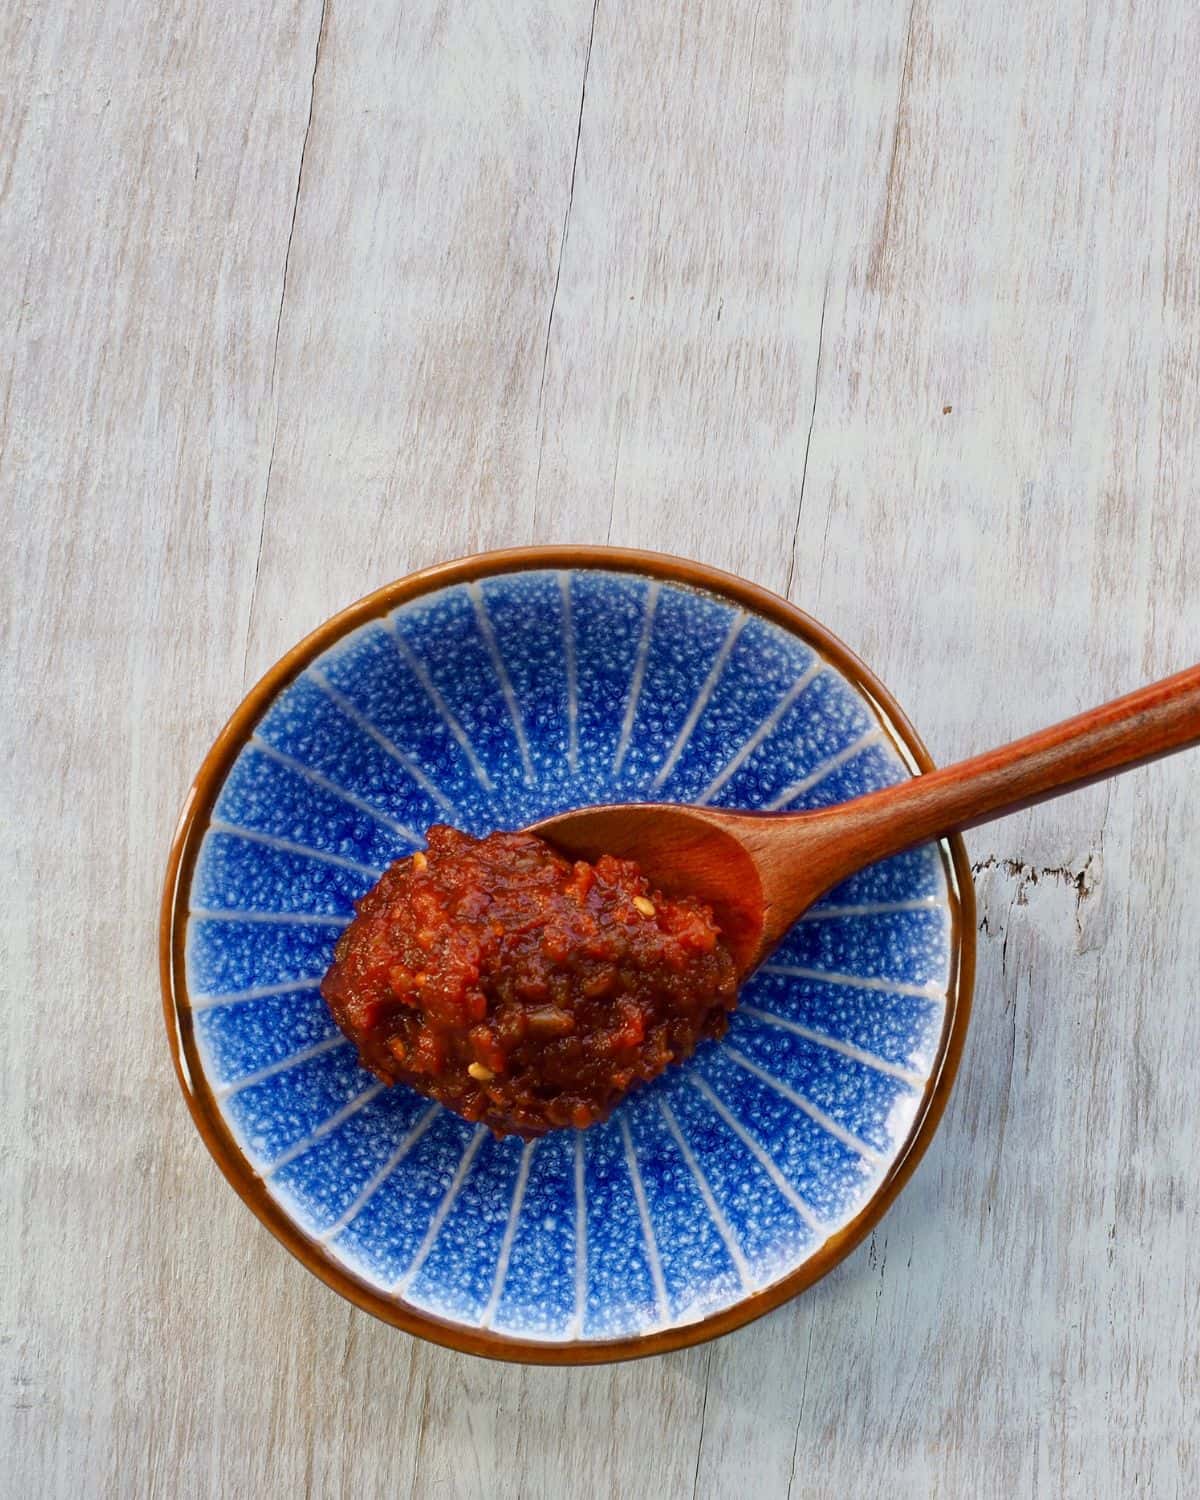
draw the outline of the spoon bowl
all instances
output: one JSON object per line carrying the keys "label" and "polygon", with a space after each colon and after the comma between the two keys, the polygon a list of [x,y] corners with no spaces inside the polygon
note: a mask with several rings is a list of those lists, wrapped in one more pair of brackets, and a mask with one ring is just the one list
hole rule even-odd
{"label": "spoon bowl", "polygon": [[764,900],[760,875],[750,846],[744,841],[746,816],[692,806],[647,803],[599,805],[561,814],[534,825],[530,830],[570,857],[594,861],[605,853],[636,861],[652,886],[669,896],[693,895],[711,906],[724,941],[734,957],[740,978],[752,971],[765,955]]}

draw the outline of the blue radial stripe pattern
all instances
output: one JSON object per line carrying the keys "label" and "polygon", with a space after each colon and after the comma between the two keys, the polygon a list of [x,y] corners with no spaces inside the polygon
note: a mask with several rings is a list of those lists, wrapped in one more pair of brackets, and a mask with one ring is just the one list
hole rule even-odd
{"label": "blue radial stripe pattern", "polygon": [[951,956],[951,904],[937,848],[916,849],[852,876],[795,925],[768,964],[748,982],[726,1038],[627,1100],[606,1124],[534,1142],[497,1141],[406,1088],[381,1088],[336,1031],[317,989],[339,934],[379,872],[420,845],[431,822],[450,821],[476,834],[524,825],[565,808],[607,800],[656,799],[746,808],[821,807],[893,782],[909,773],[866,698],[799,636],[710,594],[635,575],[584,570],[507,573],[430,593],[342,639],[276,696],[221,787],[192,878],[185,960],[199,1056],[220,1111],[254,1169],[298,1228],[378,1290],[454,1323],[529,1340],[605,1340],[644,1334],[723,1310],[796,1270],[866,1204],[909,1134],[940,1045]]}

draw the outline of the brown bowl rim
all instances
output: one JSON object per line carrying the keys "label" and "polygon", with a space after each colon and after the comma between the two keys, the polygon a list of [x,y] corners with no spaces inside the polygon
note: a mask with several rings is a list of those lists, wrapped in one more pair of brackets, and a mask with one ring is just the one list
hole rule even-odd
{"label": "brown bowl rim", "polygon": [[934,769],[929,753],[893,695],[838,637],[801,609],[771,591],[703,563],[653,551],[584,545],[543,545],[479,553],[421,569],[373,591],[325,621],[277,661],[251,689],[215,739],[189,789],[169,854],[160,912],[159,957],[164,1016],[175,1071],[195,1125],[225,1177],[263,1224],[315,1275],[361,1309],[402,1330],[448,1348],[493,1359],[541,1365],[587,1365],[644,1357],[695,1345],[744,1326],[806,1290],[841,1262],[882,1219],[929,1145],[944,1111],[961,1058],[970,1012],[975,960],[974,892],[966,849],[959,835],[940,842],[951,911],[950,976],[946,994],[946,1015],[937,1053],[908,1136],[866,1205],[799,1267],[775,1283],[695,1323],[611,1340],[546,1341],[523,1339],[454,1324],[377,1291],[303,1233],[265,1188],[222,1118],[197,1056],[184,962],[190,886],[196,858],[221,786],[241,749],[272,700],[320,654],[355,629],[424,594],[462,583],[519,571],[590,569],[632,573],[703,590],[777,623],[815,648],[867,697],[895,747],[915,772]]}

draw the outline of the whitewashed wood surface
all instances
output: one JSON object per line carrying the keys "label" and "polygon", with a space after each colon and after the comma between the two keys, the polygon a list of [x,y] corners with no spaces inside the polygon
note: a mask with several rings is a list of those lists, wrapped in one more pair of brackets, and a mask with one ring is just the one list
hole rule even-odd
{"label": "whitewashed wood surface", "polygon": [[897,692],[940,760],[986,746],[1200,658],[1200,9],[1189,0],[1006,0],[267,0],[11,2],[0,9],[0,502],[4,509],[0,1078],[0,1492],[7,1496],[834,1497],[1193,1496],[1200,1492],[1200,758],[1185,756],[978,832],[979,959],[975,1014],[956,1095],[924,1165],[873,1238],[810,1294],[723,1342],[645,1363],[575,1372],[495,1366],[422,1345],[352,1309],[295,1263],[228,1190],[191,1126],[168,1063],[156,974],[157,897],[168,841],[188,779],[244,687],[329,612],[412,568],[472,550],[543,540],[609,541],[692,554],[785,592],[855,646]]}

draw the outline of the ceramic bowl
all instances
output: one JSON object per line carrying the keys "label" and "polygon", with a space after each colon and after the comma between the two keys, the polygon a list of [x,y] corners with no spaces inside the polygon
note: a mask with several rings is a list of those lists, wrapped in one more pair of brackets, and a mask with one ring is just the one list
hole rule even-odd
{"label": "ceramic bowl", "polygon": [[862,871],[812,909],[747,985],[726,1037],[627,1100],[606,1124],[534,1141],[498,1140],[404,1087],[385,1088],[363,1069],[331,1020],[317,987],[354,904],[389,863],[418,847],[429,824],[444,820],[475,833],[517,827],[581,803],[654,798],[748,808],[824,807],[929,767],[926,753],[886,691],[834,636],[778,597],[691,562],[608,549],[548,548],[485,555],[423,572],[373,594],[317,630],[260,681],[217,740],[194,785],[172,853],[163,910],[162,961],[167,1022],[180,1078],[196,1121],[220,1166],[259,1217],[320,1277],[371,1313],[438,1342],[497,1357],[571,1363],[635,1356],[693,1343],[743,1323],[803,1288],[841,1259],[881,1215],[933,1133],[954,1071],[968,1012],[974,934],[966,860],[959,841],[928,846]]}

